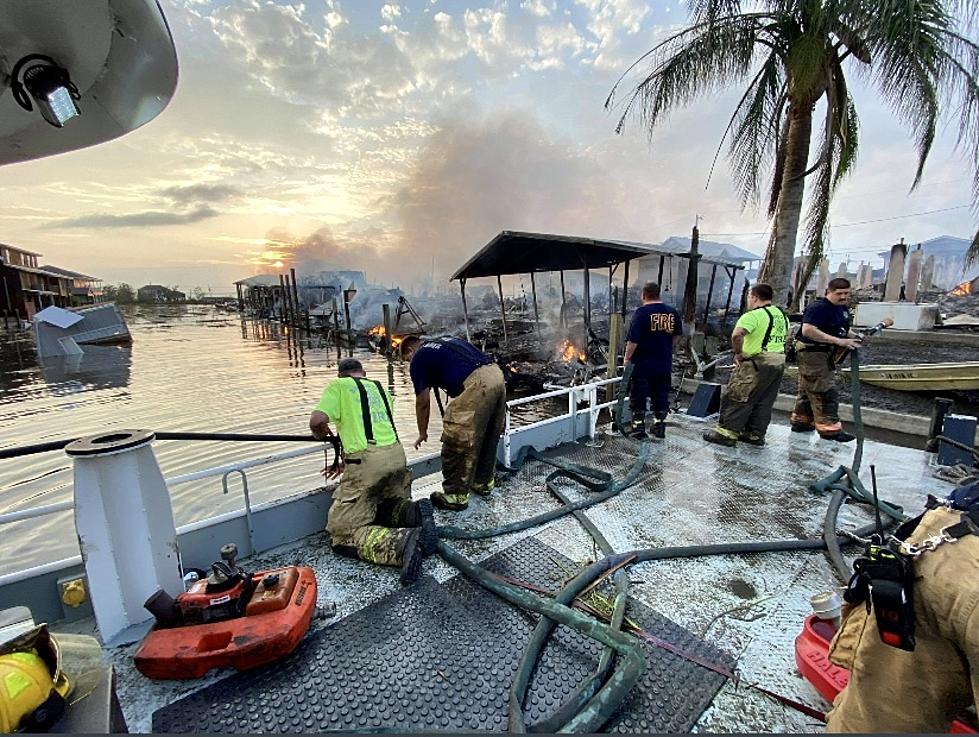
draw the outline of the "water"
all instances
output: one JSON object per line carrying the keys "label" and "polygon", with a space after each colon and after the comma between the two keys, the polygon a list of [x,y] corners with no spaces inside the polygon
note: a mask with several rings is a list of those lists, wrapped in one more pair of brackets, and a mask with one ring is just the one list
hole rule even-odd
{"label": "water", "polygon": [[[61,359],[38,362],[31,342],[0,344],[0,448],[78,437],[111,429],[142,428],[163,431],[308,434],[308,417],[326,384],[336,375],[337,348],[320,344],[318,336],[298,342],[273,324],[248,320],[205,306],[121,307],[134,338],[131,347],[87,346],[81,360]],[[71,500],[71,462],[62,451],[0,461],[0,513]],[[41,518],[0,526],[0,574],[75,555],[77,547],[71,510]],[[262,443],[155,441],[154,449],[165,478],[300,447],[294,443]],[[370,377],[384,382],[392,394],[395,422],[409,458],[438,452],[442,418],[433,406],[428,443],[415,451],[414,397],[405,365],[368,353],[358,354]],[[249,491],[253,504],[322,486],[323,455],[313,455],[248,470]],[[243,508],[239,481],[235,475],[229,479],[231,493],[223,494],[220,476],[171,487],[177,526]],[[532,407],[524,411],[523,422],[541,410]]]}

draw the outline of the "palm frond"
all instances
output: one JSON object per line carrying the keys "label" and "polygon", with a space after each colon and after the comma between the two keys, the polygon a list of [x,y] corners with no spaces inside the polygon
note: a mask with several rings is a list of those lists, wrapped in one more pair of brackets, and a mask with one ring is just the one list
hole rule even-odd
{"label": "palm frond", "polygon": [[740,14],[741,10],[741,0],[691,0],[688,11],[691,18],[697,22],[712,22],[721,17]]}
{"label": "palm frond", "polygon": [[777,54],[773,52],[764,63],[731,120],[735,127],[729,150],[729,154],[734,178],[740,194],[743,206],[752,203],[757,203],[759,196],[759,181],[767,172],[775,156],[776,138],[770,135],[773,129],[778,130],[786,84],[783,65]]}
{"label": "palm frond", "polygon": [[[689,103],[698,97],[728,84],[744,79],[750,72],[757,49],[755,42],[759,32],[759,21],[757,15],[746,14],[723,19],[702,26],[697,33],[676,39],[672,43],[659,46],[652,58],[653,68],[632,91],[616,127],[617,133],[622,131],[628,118],[637,110],[641,124],[651,132],[665,113]],[[611,104],[612,94],[606,104]]]}

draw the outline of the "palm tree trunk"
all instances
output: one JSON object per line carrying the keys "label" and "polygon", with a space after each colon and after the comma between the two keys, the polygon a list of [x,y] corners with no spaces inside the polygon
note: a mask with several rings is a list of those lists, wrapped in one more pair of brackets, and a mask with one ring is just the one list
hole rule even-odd
{"label": "palm tree trunk", "polygon": [[775,230],[764,260],[759,278],[773,287],[775,293],[774,304],[785,306],[789,289],[803,200],[812,126],[813,103],[801,102],[791,102],[788,111],[789,122],[784,143],[786,153],[785,168],[779,194],[778,208],[775,217]]}

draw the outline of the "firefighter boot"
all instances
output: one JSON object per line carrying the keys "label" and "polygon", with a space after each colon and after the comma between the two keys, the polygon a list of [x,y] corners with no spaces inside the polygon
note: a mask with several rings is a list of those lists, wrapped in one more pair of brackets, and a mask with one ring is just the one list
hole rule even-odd
{"label": "firefighter boot", "polygon": [[738,444],[735,439],[722,434],[715,429],[704,433],[702,436],[705,441],[716,444],[728,447],[734,447]]}
{"label": "firefighter boot", "polygon": [[665,439],[666,427],[665,421],[667,415],[657,412],[655,416],[655,421],[652,427],[651,432],[652,436],[659,439]]}
{"label": "firefighter boot", "polygon": [[421,529],[413,528],[402,540],[398,551],[402,560],[400,583],[407,586],[417,581],[421,574],[424,555],[422,550],[421,539]]}
{"label": "firefighter boot", "polygon": [[819,433],[821,438],[827,440],[831,440],[836,442],[845,443],[855,440],[855,436],[842,430],[841,430],[837,432],[828,434]]}
{"label": "firefighter boot", "polygon": [[434,507],[444,510],[455,511],[461,511],[468,508],[469,497],[468,493],[460,494],[449,494],[442,492],[435,492],[430,495],[430,500]]}
{"label": "firefighter boot", "polygon": [[738,440],[753,446],[762,447],[766,444],[764,436],[753,432],[745,432],[738,435]]}

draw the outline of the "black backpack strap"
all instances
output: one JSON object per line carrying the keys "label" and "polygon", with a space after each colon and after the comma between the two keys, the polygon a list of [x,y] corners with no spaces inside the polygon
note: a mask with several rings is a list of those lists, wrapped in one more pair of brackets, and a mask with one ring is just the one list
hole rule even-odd
{"label": "black backpack strap", "polygon": [[372,445],[375,444],[369,401],[366,390],[362,383],[362,379],[358,377],[351,377],[355,383],[359,392],[364,430],[368,444]]}
{"label": "black backpack strap", "polygon": [[761,347],[760,349],[763,353],[767,351],[768,346],[773,328],[774,324],[774,319],[767,306],[762,308],[764,311],[768,319],[768,325],[762,341]]}
{"label": "black backpack strap", "polygon": [[372,380],[376,387],[380,395],[393,431],[397,440],[400,441],[394,421],[392,411],[382,384],[376,380]]}

